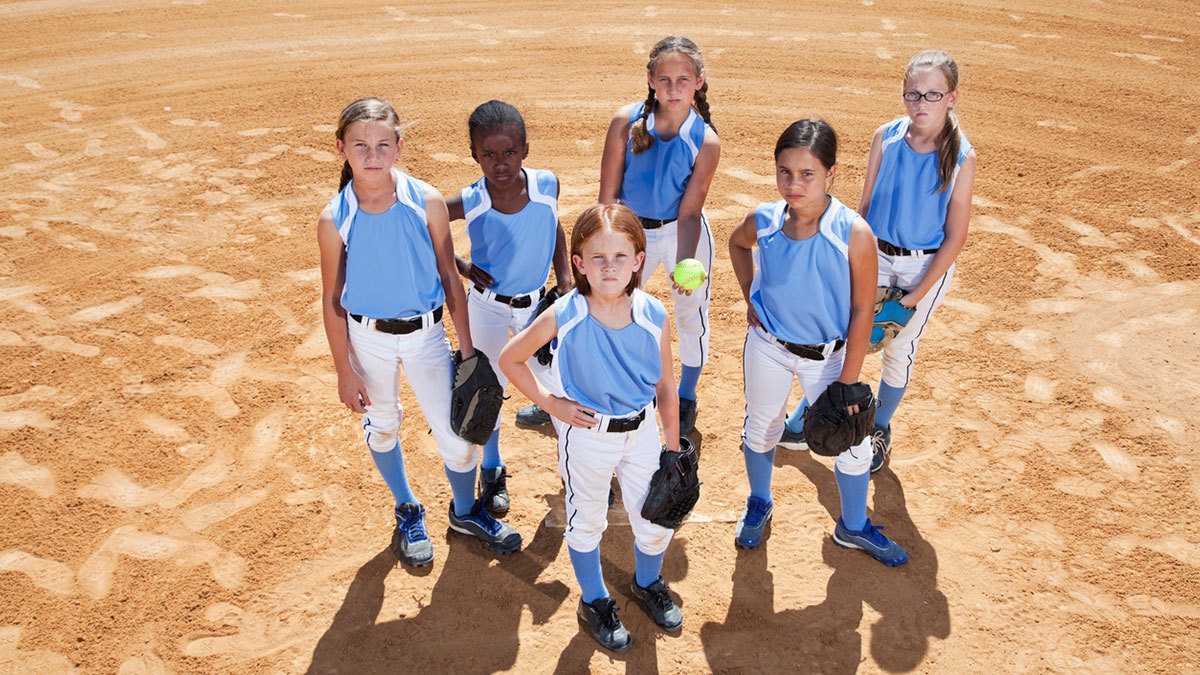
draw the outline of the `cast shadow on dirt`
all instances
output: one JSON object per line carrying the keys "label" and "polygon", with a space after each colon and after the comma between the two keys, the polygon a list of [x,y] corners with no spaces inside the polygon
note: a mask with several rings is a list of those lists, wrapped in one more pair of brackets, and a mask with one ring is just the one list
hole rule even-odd
{"label": "cast shadow on dirt", "polygon": [[[927,655],[929,637],[947,638],[951,629],[947,598],[937,587],[937,555],[931,545],[921,537],[907,511],[903,488],[895,475],[887,468],[873,476],[874,510],[868,513],[873,523],[886,526],[885,532],[908,550],[910,562],[897,568],[887,568],[862,552],[837,547],[827,533],[811,545],[821,547],[823,561],[833,569],[821,604],[776,610],[773,574],[767,566],[772,533],[757,550],[738,550],[730,608],[724,621],[706,623],[699,629],[709,665],[713,671],[776,671],[854,673],[866,657],[858,630],[863,618],[863,603],[869,604],[881,617],[871,626],[870,659],[882,670],[892,672],[909,671],[919,666]],[[830,462],[817,461],[807,452],[779,452],[777,464],[797,467],[816,486],[820,503],[831,515],[827,528],[831,532],[841,507]],[[776,510],[774,520],[789,517],[787,513]]]}
{"label": "cast shadow on dirt", "polygon": [[[382,550],[358,570],[334,619],[315,647],[308,673],[409,673],[452,663],[462,672],[489,672],[511,669],[516,661],[522,613],[528,607],[535,625],[545,624],[568,598],[570,589],[563,580],[538,581],[538,577],[558,555],[563,542],[562,528],[551,525],[550,512],[519,553],[498,557],[476,540],[448,531],[444,537],[435,539],[435,555],[445,559],[429,601],[414,614],[377,623],[384,598],[386,576],[407,573],[389,549]],[[561,503],[562,495],[546,497]]]}

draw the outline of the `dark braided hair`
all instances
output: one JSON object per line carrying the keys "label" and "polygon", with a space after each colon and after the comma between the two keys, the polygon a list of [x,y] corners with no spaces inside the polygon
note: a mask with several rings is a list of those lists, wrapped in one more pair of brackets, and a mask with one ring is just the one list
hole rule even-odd
{"label": "dark braided hair", "polygon": [[519,133],[519,144],[524,144],[526,140],[526,130],[523,118],[515,107],[507,103],[497,100],[490,100],[474,109],[468,120],[468,127],[472,153],[474,153],[476,134],[497,129],[511,128]]}
{"label": "dark braided hair", "polygon": [[[650,52],[647,70],[652,74],[664,56],[673,53],[681,53],[691,60],[697,79],[705,68],[702,54],[698,46],[685,36],[670,36],[658,42]],[[634,123],[630,131],[632,153],[639,154],[650,148],[654,141],[647,128],[647,121],[654,108],[656,99],[653,87],[648,87],[648,93],[641,116]],[[693,104],[702,118],[716,132],[716,127],[712,124],[707,96],[708,85],[707,80],[694,94]]]}

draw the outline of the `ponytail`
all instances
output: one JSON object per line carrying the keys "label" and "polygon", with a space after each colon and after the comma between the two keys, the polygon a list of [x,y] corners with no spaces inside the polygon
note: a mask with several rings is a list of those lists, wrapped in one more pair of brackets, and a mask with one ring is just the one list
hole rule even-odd
{"label": "ponytail", "polygon": [[640,154],[652,146],[654,139],[647,128],[648,118],[654,108],[656,101],[654,89],[649,87],[649,91],[643,107],[642,114],[634,123],[630,131],[631,143],[631,149],[634,155]]}
{"label": "ponytail", "polygon": [[960,135],[958,119],[954,111],[950,108],[947,112],[945,124],[938,138],[938,171],[940,184],[936,192],[943,192],[949,188],[958,165],[958,157],[960,149]]}
{"label": "ponytail", "polygon": [[351,166],[347,160],[343,166],[340,177],[340,181],[338,191],[342,191],[353,178],[353,172]]}

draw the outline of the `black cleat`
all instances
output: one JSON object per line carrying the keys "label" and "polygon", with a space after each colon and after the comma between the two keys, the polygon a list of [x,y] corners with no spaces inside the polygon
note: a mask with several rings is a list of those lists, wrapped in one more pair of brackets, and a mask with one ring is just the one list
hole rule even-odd
{"label": "black cleat", "polygon": [[631,643],[630,635],[617,616],[617,609],[615,601],[610,597],[604,597],[596,600],[589,604],[580,600],[577,611],[577,615],[581,623],[587,625],[592,636],[599,644],[607,649],[618,652],[627,650]]}

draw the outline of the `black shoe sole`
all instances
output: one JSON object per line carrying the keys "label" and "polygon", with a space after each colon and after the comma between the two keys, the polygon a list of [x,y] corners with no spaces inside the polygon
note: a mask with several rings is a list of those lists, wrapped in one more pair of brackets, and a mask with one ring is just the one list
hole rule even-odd
{"label": "black shoe sole", "polygon": [[624,645],[618,646],[607,645],[600,640],[592,630],[590,623],[581,615],[577,612],[576,616],[580,625],[597,644],[604,648],[614,652],[623,652],[628,650],[632,643],[632,639],[628,640]]}

